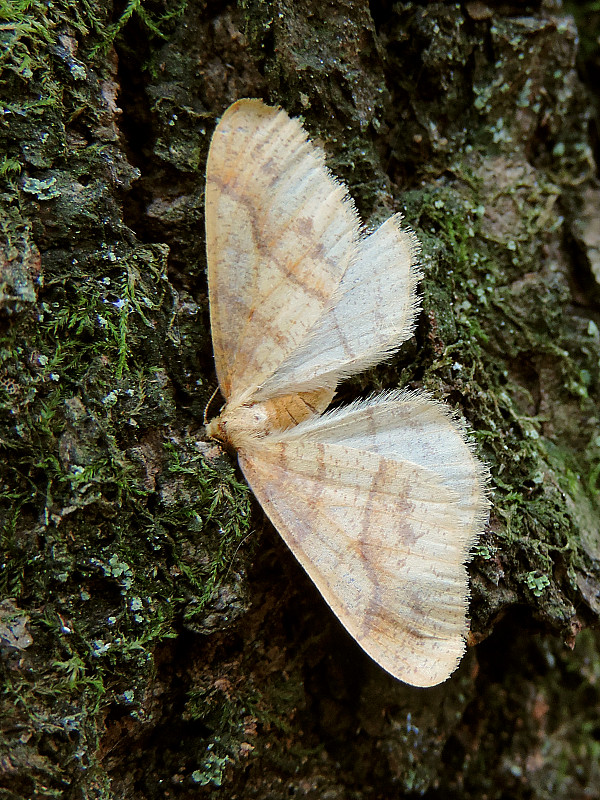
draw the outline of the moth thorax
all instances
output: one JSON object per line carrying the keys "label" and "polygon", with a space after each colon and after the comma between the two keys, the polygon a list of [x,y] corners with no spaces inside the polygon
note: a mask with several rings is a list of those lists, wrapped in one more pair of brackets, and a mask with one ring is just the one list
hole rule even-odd
{"label": "moth thorax", "polygon": [[269,399],[262,402],[240,405],[233,408],[226,406],[222,414],[208,423],[206,430],[209,436],[237,449],[246,442],[263,437],[272,432],[285,430],[325,410],[331,401],[334,393],[331,389],[320,389],[306,392],[293,393]]}
{"label": "moth thorax", "polygon": [[241,405],[231,409],[226,406],[222,414],[208,423],[206,430],[209,436],[237,449],[248,439],[261,438],[267,434],[270,429],[268,413],[263,404]]}

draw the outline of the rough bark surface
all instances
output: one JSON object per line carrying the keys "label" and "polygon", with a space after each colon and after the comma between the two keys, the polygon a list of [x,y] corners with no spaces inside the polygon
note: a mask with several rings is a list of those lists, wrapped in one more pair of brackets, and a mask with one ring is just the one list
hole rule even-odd
{"label": "rough bark surface", "polygon": [[[553,3],[425,3],[354,0],[133,2],[3,0],[0,4],[2,50],[0,324],[0,799],[37,799],[354,798],[426,797],[567,799],[597,796],[600,779],[600,639],[593,629],[600,614],[600,355],[599,100],[585,85],[598,87],[600,18],[582,4],[565,8]],[[215,385],[208,326],[203,228],[203,169],[215,120],[234,99],[258,96],[302,117],[371,226],[401,210],[423,243],[423,308],[415,337],[393,361],[343,385],[341,401],[395,386],[423,388],[451,403],[473,428],[479,454],[491,466],[493,513],[472,564],[472,647],[453,678],[435,689],[416,690],[394,681],[371,662],[342,629],[253,500],[231,458],[204,439],[203,409]]]}

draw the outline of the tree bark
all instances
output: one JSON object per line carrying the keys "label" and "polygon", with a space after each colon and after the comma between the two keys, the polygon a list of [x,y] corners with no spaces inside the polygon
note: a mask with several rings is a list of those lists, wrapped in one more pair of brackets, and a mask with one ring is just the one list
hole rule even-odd
{"label": "tree bark", "polygon": [[[334,2],[215,2],[47,3],[10,1],[0,12],[4,109],[0,125],[3,244],[0,289],[0,671],[0,799],[49,798],[374,798],[407,797],[570,798],[594,796],[600,781],[597,753],[600,671],[600,642],[592,628],[600,613],[599,436],[600,270],[597,100],[583,83],[597,78],[599,16],[587,13],[579,75],[577,22],[557,4]],[[215,121],[239,97],[260,97],[299,117],[325,149],[331,171],[346,182],[368,227],[401,210],[422,243],[423,309],[415,335],[392,361],[345,383],[338,394],[345,401],[385,388],[423,388],[446,401],[469,423],[478,454],[491,468],[492,518],[471,562],[471,648],[456,673],[439,688],[420,690],[400,684],[375,665],[346,634],[253,500],[232,458],[203,436],[203,411],[216,385],[208,324],[203,225],[204,164]]]}

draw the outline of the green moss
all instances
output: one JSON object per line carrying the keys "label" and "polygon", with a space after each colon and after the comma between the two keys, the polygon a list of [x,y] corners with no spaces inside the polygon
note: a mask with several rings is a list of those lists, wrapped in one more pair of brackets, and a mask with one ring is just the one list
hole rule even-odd
{"label": "green moss", "polygon": [[[0,126],[4,187],[0,224],[5,238],[0,295],[0,590],[14,605],[11,627],[0,628],[2,655],[2,757],[13,798],[62,797],[77,786],[100,797],[111,797],[107,775],[95,759],[110,709],[140,725],[147,719],[147,688],[155,673],[155,648],[175,636],[183,624],[219,629],[235,615],[222,602],[222,593],[240,582],[231,565],[249,528],[248,492],[228,463],[218,463],[193,431],[179,433],[191,423],[177,418],[176,392],[197,388],[175,386],[164,364],[185,381],[193,369],[198,374],[196,336],[181,335],[179,301],[166,275],[167,246],[140,243],[122,221],[121,195],[139,175],[122,154],[110,96],[112,73],[99,56],[110,9],[89,4],[1,3],[3,50],[4,112]],[[22,618],[23,635],[12,635]]]}
{"label": "green moss", "polygon": [[170,29],[172,21],[182,16],[186,9],[189,0],[179,0],[170,8],[163,13],[153,14],[144,7],[145,0],[129,0],[129,1],[116,21],[107,27],[100,42],[96,46],[92,52],[105,51],[112,47],[116,39],[134,16],[153,36],[163,39],[168,38],[165,29]]}
{"label": "green moss", "polygon": [[[152,653],[158,644],[175,635],[181,616],[200,627],[210,615],[212,629],[217,625],[211,604],[230,569],[237,547],[249,529],[248,492],[226,464],[214,464],[197,443],[172,445],[161,432],[174,421],[175,406],[170,382],[162,368],[162,352],[172,297],[164,272],[165,250],[143,245],[104,259],[104,253],[89,254],[84,266],[48,281],[37,309],[15,318],[2,340],[3,374],[7,376],[0,397],[3,427],[0,509],[3,560],[2,591],[24,609],[29,607],[32,654],[56,652],[40,686],[37,671],[6,676],[5,699],[8,708],[37,709],[31,719],[40,719],[38,692],[62,706],[63,701],[81,709],[70,721],[70,748],[84,747],[91,755],[97,748],[96,714],[117,703],[135,717],[154,669]],[[41,717],[50,725],[55,713],[50,702]],[[37,742],[39,721],[26,724]],[[83,731],[93,730],[95,739],[82,744]]]}

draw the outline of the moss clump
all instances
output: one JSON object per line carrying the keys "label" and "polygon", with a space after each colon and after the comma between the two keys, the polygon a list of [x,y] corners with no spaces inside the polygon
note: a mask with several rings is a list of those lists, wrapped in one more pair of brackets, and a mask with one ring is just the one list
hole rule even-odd
{"label": "moss clump", "polygon": [[5,104],[0,129],[4,180],[0,226],[5,237],[0,285],[0,633],[2,697],[0,745],[3,765],[0,786],[12,798],[52,798],[74,793],[111,797],[100,744],[115,719],[127,719],[133,734],[161,712],[149,702],[148,687],[156,673],[155,650],[186,625],[212,631],[230,623],[232,600],[224,611],[223,595],[236,596],[239,610],[245,606],[238,573],[232,563],[249,526],[248,492],[229,464],[221,463],[203,442],[182,398],[198,392],[197,333],[190,334],[190,319],[202,335],[198,305],[174,290],[167,276],[168,246],[140,242],[123,221],[122,197],[140,173],[125,158],[117,118],[115,61],[101,55],[110,8],[86,4],[0,3],[1,35],[7,48],[1,64]]}
{"label": "moss clump", "polygon": [[[174,299],[164,273],[164,248],[144,246],[89,254],[84,264],[61,274],[60,263],[47,271],[37,305],[9,318],[0,350],[4,383],[0,390],[3,431],[0,512],[2,535],[2,593],[29,615],[28,630],[32,638],[16,670],[5,673],[4,716],[9,753],[17,746],[7,730],[28,730],[28,750],[41,745],[42,731],[67,713],[69,736],[60,748],[59,764],[81,748],[92,758],[101,728],[101,712],[117,704],[134,719],[142,712],[146,688],[154,670],[153,649],[186,623],[211,631],[218,627],[219,586],[249,525],[247,489],[233,477],[231,466],[214,464],[200,442],[174,442],[175,405],[172,385],[163,367]],[[11,781],[29,774],[27,758],[12,765]],[[85,780],[79,766],[72,766],[68,780]],[[40,669],[52,652],[51,668]],[[223,616],[232,619],[231,603]]]}

